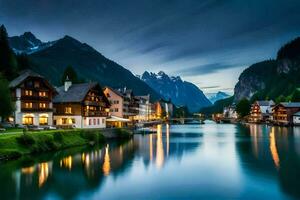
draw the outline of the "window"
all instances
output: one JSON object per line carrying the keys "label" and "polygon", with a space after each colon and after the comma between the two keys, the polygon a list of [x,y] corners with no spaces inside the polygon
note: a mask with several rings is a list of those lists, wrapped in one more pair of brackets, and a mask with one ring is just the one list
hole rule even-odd
{"label": "window", "polygon": [[28,96],[32,96],[32,90],[25,90],[25,95]]}
{"label": "window", "polygon": [[92,121],[93,120],[89,119],[89,125],[92,125]]}
{"label": "window", "polygon": [[93,125],[96,125],[96,119],[93,119]]}
{"label": "window", "polygon": [[106,123],[105,122],[105,119],[102,119],[102,124]]}
{"label": "window", "polygon": [[29,103],[25,103],[25,108],[32,108],[32,103],[31,102]]}
{"label": "window", "polygon": [[72,114],[72,108],[70,107],[65,107],[65,113],[68,114]]}
{"label": "window", "polygon": [[22,118],[22,123],[25,125],[32,125],[33,123],[33,117],[26,116]]}
{"label": "window", "polygon": [[75,119],[73,118],[62,118],[62,124],[75,124]]}
{"label": "window", "polygon": [[99,125],[100,124],[100,120],[98,118],[97,120],[97,124]]}
{"label": "window", "polygon": [[46,108],[46,103],[39,103],[39,108]]}
{"label": "window", "polygon": [[118,112],[118,108],[115,108],[115,112]]}
{"label": "window", "polygon": [[44,116],[43,116],[39,118],[39,124],[42,125],[47,125],[48,123],[48,118]]}
{"label": "window", "polygon": [[40,97],[46,97],[47,96],[47,92],[43,91],[40,91],[39,94]]}

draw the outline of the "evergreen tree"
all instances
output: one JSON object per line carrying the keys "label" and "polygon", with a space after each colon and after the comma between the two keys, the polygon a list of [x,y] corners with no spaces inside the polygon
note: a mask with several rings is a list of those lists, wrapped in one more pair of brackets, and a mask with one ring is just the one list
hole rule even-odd
{"label": "evergreen tree", "polygon": [[62,83],[63,85],[67,77],[74,83],[78,83],[81,82],[78,78],[77,74],[73,67],[69,65],[70,66],[67,66],[63,74],[62,78],[61,82],[62,80]]}
{"label": "evergreen tree", "polygon": [[16,76],[17,68],[17,62],[15,56],[15,55],[11,49],[10,50],[8,39],[8,35],[5,27],[3,26],[5,25],[1,25],[0,28],[0,71],[3,75],[3,76],[9,80],[11,80]]}
{"label": "evergreen tree", "polygon": [[17,55],[18,69],[19,70],[24,70],[30,68],[30,61],[28,56],[26,55],[28,54],[19,54],[21,55]]}
{"label": "evergreen tree", "polygon": [[278,96],[275,100],[275,101],[277,104],[283,102],[287,101],[286,100],[286,98],[282,95]]}
{"label": "evergreen tree", "polygon": [[240,117],[244,117],[248,115],[249,115],[251,107],[250,101],[249,100],[245,98],[245,99],[240,100],[237,105],[236,108],[236,110],[238,114]]}
{"label": "evergreen tree", "polygon": [[0,75],[0,110],[0,115],[2,118],[2,120],[10,116],[14,110],[14,107],[11,98],[11,94],[8,85],[8,81],[1,76],[1,73]]}
{"label": "evergreen tree", "polygon": [[296,89],[292,96],[291,101],[294,102],[300,102],[300,90],[298,89]]}

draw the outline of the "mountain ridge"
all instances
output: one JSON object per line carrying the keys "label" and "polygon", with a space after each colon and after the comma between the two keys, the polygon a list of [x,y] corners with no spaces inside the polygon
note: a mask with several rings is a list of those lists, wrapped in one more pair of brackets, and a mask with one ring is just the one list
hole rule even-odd
{"label": "mountain ridge", "polygon": [[183,81],[180,76],[168,76],[165,72],[161,71],[156,74],[152,72],[145,71],[141,77],[142,80],[158,93],[166,99],[171,99],[173,103],[177,106],[187,106],[190,112],[197,112],[203,107],[211,105],[210,101],[206,97],[203,93],[198,87],[191,83],[186,81]]}
{"label": "mountain ridge", "polygon": [[[35,46],[36,51],[31,51],[34,45],[25,46],[21,46],[22,48],[17,49],[18,46],[16,42],[12,42],[12,37],[14,41],[23,41],[24,39],[23,35],[19,36],[10,37],[9,41],[12,49],[22,50],[21,54],[26,52],[31,62],[31,69],[47,78],[53,84],[57,86],[62,85],[61,78],[64,70],[67,66],[71,65],[82,80],[87,81],[98,81],[103,86],[109,86],[115,88],[121,88],[125,87],[130,88],[138,95],[145,95],[150,94],[153,100],[158,100],[161,96],[145,83],[134,75],[127,69],[115,62],[107,58],[88,44],[79,41],[71,36],[67,35],[57,40],[45,43],[40,43],[42,48]],[[51,45],[44,45],[49,44]]]}

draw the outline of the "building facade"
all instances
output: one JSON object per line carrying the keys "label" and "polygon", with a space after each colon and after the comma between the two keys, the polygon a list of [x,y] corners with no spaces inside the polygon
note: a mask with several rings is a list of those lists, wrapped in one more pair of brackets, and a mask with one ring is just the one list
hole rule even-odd
{"label": "building facade", "polygon": [[292,125],[294,124],[293,119],[293,115],[298,112],[300,111],[300,102],[293,102],[289,103],[280,103],[275,106],[274,105],[273,112],[273,121],[272,119],[273,124],[278,125]]}
{"label": "building facade", "polygon": [[10,82],[9,86],[12,94],[12,98],[15,103],[16,108],[13,116],[13,120],[15,124],[20,125],[32,125],[41,126],[52,125],[53,119],[53,98],[57,93],[54,87],[44,78],[40,75],[30,70],[27,70],[20,73],[20,74],[17,78]]}
{"label": "building facade", "polygon": [[270,100],[271,101],[256,101],[252,104],[250,113],[249,122],[256,123],[265,122],[270,120],[272,115],[272,109],[275,104],[274,101]]}
{"label": "building facade", "polygon": [[63,86],[57,89],[58,95],[54,98],[53,102],[54,108],[54,124],[58,126],[65,127],[88,128],[106,128],[106,119],[108,115],[109,103],[107,99],[102,90],[101,86],[97,83],[92,83],[72,84],[72,82],[67,80]]}

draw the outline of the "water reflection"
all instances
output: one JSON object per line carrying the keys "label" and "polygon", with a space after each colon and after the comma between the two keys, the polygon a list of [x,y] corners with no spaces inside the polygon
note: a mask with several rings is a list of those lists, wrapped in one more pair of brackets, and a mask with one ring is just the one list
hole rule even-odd
{"label": "water reflection", "polygon": [[23,159],[0,164],[0,180],[6,180],[0,182],[1,199],[97,199],[101,198],[108,199],[120,198],[125,196],[131,199],[143,199],[149,196],[153,199],[180,198],[197,199],[216,198],[255,198],[261,191],[258,186],[263,185],[264,192],[261,198],[286,198],[286,195],[299,198],[300,192],[298,188],[300,175],[300,127],[288,128],[254,125],[230,125],[208,123],[204,125],[178,126],[161,125],[157,127],[157,133],[146,135],[137,135],[131,140],[92,148],[82,147],[34,157],[34,159]]}

